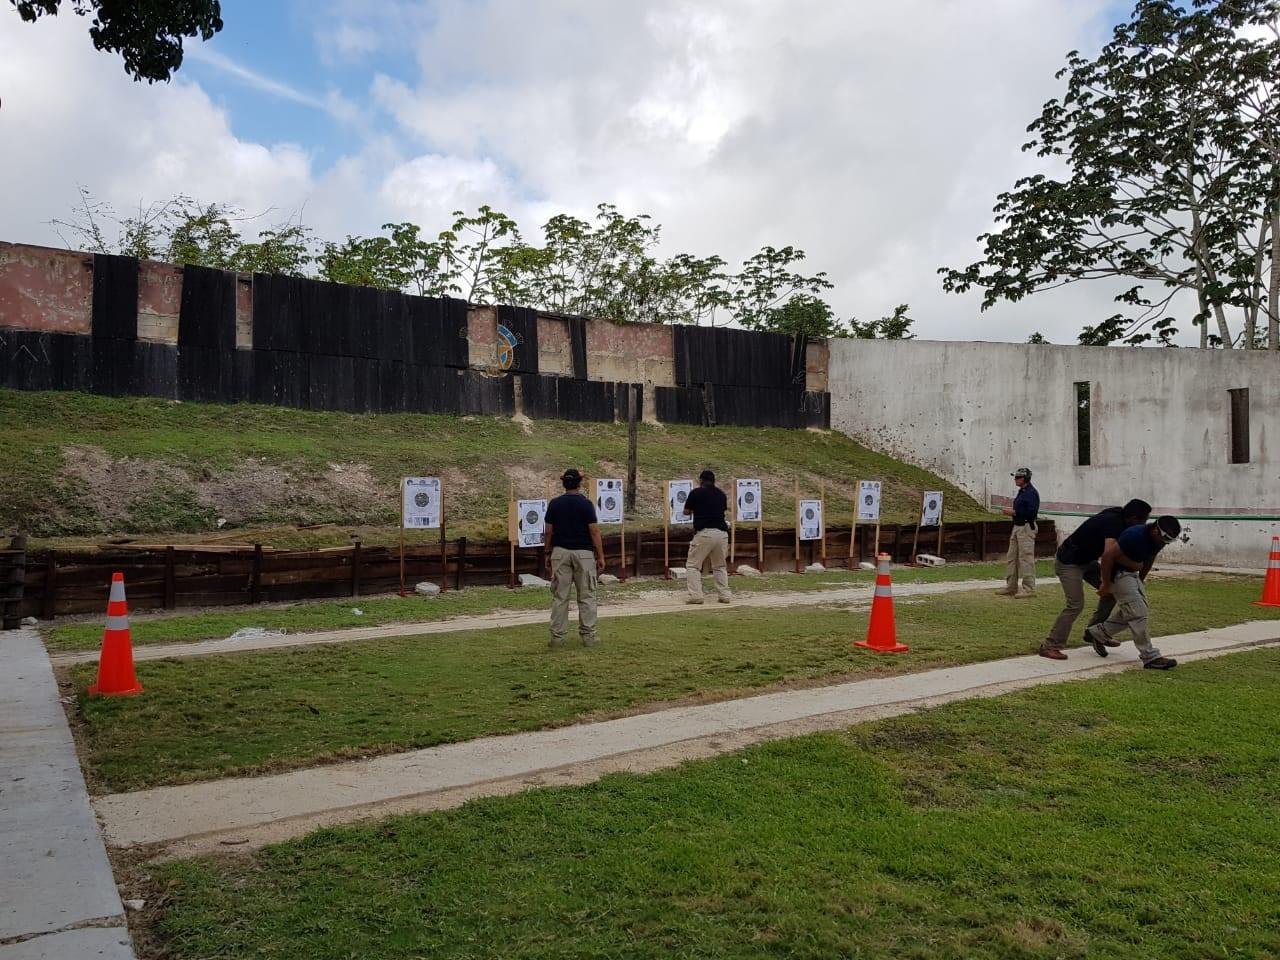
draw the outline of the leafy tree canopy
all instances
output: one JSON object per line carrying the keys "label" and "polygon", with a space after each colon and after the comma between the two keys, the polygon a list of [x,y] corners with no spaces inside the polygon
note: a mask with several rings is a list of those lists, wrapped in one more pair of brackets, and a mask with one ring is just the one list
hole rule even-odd
{"label": "leafy tree canopy", "polygon": [[42,16],[58,14],[61,9],[71,8],[78,16],[93,16],[89,34],[96,49],[119,53],[123,59],[126,72],[136,80],[167,81],[183,62],[183,40],[193,36],[207,41],[223,28],[220,0],[10,0],[23,20],[33,22]]}

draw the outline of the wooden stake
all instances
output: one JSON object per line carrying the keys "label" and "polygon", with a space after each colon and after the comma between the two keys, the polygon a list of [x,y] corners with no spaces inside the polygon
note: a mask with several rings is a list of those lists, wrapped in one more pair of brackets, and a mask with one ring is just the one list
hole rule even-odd
{"label": "wooden stake", "polygon": [[875,562],[879,555],[880,551],[880,522],[877,520],[875,527],[874,544],[873,562]]}
{"label": "wooden stake", "polygon": [[757,561],[760,572],[764,573],[764,527],[763,514],[761,514],[761,519],[757,525]]}
{"label": "wooden stake", "polygon": [[439,494],[440,498],[440,546],[441,568],[441,593],[448,592],[447,547],[445,501],[443,478],[441,478]]}
{"label": "wooden stake", "polygon": [[920,528],[923,519],[924,497],[923,491],[921,495],[920,509],[915,526],[911,555],[909,561],[909,565],[915,566],[918,562],[916,561]]}
{"label": "wooden stake", "polygon": [[664,508],[664,579],[671,580],[670,566],[669,543],[669,531],[671,519],[670,488],[668,484],[667,492],[663,495]]}
{"label": "wooden stake", "polygon": [[823,566],[825,566],[827,561],[827,547],[826,524],[825,499],[825,478],[821,481],[820,488],[820,502],[822,518],[822,528],[820,546],[820,555]]}
{"label": "wooden stake", "polygon": [[730,547],[729,560],[731,564],[735,562],[736,542],[737,510],[737,494],[736,479],[731,479],[729,482],[733,495],[731,499],[730,540]]}
{"label": "wooden stake", "polygon": [[510,555],[509,588],[513,589],[517,586],[516,575],[516,545],[518,534],[517,505],[515,499],[514,480],[510,484],[508,517],[509,551]]}
{"label": "wooden stake", "polygon": [[400,587],[399,594],[402,598],[406,595],[405,584],[405,544],[404,527],[405,523],[404,502],[404,481],[402,477],[399,493],[400,504],[399,513],[399,565]]}
{"label": "wooden stake", "polygon": [[633,512],[636,507],[637,460],[637,424],[640,413],[638,409],[640,403],[639,394],[639,385],[631,384],[628,389],[630,394],[628,408],[628,464],[626,482],[626,509]]}
{"label": "wooden stake", "polygon": [[856,494],[853,500],[853,506],[851,520],[851,529],[849,545],[846,560],[846,569],[853,570],[858,517],[858,499]]}
{"label": "wooden stake", "polygon": [[936,552],[937,556],[942,557],[942,552],[944,540],[944,521],[946,505],[946,500],[944,495],[940,506]]}
{"label": "wooden stake", "polygon": [[800,554],[800,491],[798,477],[794,482],[794,494],[795,506],[794,515],[795,519],[794,538],[794,573],[801,573]]}

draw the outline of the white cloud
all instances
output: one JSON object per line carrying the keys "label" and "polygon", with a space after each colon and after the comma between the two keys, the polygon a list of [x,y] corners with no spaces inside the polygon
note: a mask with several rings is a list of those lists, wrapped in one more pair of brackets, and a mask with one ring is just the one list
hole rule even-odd
{"label": "white cloud", "polygon": [[48,239],[42,222],[63,212],[81,181],[121,206],[182,192],[288,214],[305,205],[306,221],[325,237],[371,232],[389,220],[414,219],[431,233],[447,225],[451,211],[487,202],[515,216],[529,235],[554,211],[590,215],[599,201],[614,202],[627,213],[649,213],[663,226],[667,252],[717,253],[739,260],[766,243],[801,245],[838,286],[830,296],[839,313],[868,319],[910,301],[922,337],[1023,340],[1034,329],[1061,343],[1113,310],[1104,291],[1080,287],[979,314],[977,297],[944,295],[935,269],[966,264],[979,254],[973,238],[989,226],[994,197],[1037,162],[1019,152],[1027,124],[1061,88],[1053,76],[1068,49],[1095,47],[1104,37],[1106,0],[906,0],[876,7],[816,0],[738,0],[732,4],[670,0],[631,4],[570,0],[400,0],[354,0],[323,8],[314,28],[321,57],[385,69],[383,52],[416,43],[417,76],[370,76],[368,105],[314,95],[230,61],[223,68],[281,99],[341,117],[376,116],[348,125],[350,146],[327,170],[316,172],[307,146],[254,143],[235,136],[229,119],[197,85],[181,80],[152,87],[129,83],[115,58],[93,52],[77,23],[22,25],[0,15],[0,137],[32,148],[0,152],[0,176],[23,187],[0,198],[5,238]]}

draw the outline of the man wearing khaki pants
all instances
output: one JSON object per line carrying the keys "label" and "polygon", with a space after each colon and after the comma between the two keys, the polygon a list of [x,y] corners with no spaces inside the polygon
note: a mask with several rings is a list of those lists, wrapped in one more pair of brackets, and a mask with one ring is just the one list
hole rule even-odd
{"label": "man wearing khaki pants", "polygon": [[1040,500],[1038,493],[1031,483],[1031,470],[1020,466],[1012,475],[1018,491],[1012,506],[1003,508],[1003,513],[1013,518],[1013,528],[1008,549],[1006,587],[997,594],[1021,598],[1034,596],[1036,582],[1034,549]]}
{"label": "man wearing khaki pants", "polygon": [[569,599],[571,590],[576,592],[580,638],[585,646],[595,646],[599,643],[596,631],[597,607],[595,594],[598,573],[604,570],[604,554],[594,504],[581,492],[582,476],[578,469],[565,470],[561,480],[566,492],[549,503],[545,517],[546,562],[551,575],[553,590],[549,646],[554,649],[563,645],[567,637]]}
{"label": "man wearing khaki pants", "polygon": [[700,486],[691,492],[684,505],[684,513],[692,515],[695,533],[690,546],[686,569],[688,594],[685,602],[692,604],[702,604],[704,600],[702,588],[702,565],[709,560],[712,570],[719,603],[731,603],[726,564],[729,538],[725,516],[727,508],[727,497],[715,484],[715,474],[710,470],[703,470],[699,477]]}

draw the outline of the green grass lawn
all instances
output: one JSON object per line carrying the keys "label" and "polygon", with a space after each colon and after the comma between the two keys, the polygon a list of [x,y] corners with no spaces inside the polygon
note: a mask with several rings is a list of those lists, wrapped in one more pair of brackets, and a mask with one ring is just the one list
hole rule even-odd
{"label": "green grass lawn", "polygon": [[919,958],[923,960],[1189,960],[1280,957],[1280,789],[1275,773],[1280,760],[1280,651],[1266,650],[1185,665],[1166,675],[1142,671],[961,704],[827,735],[783,741],[649,775],[612,775],[589,787],[547,789],[473,802],[453,811],[327,830],[243,858],[176,862],[154,868],[151,895],[163,903],[147,933],[152,948],[177,958],[252,957],[276,960],[455,958]]}
{"label": "green grass lawn", "polygon": [[[82,693],[95,674],[91,665],[74,668],[72,676],[79,697],[77,730],[84,764],[95,792],[109,792],[309,765],[327,759],[397,751],[608,716],[670,701],[723,698],[787,683],[812,683],[877,676],[1031,653],[1062,603],[1057,591],[1043,590],[1036,600],[1018,601],[970,592],[897,603],[899,637],[913,646],[910,654],[880,657],[849,645],[865,636],[866,614],[832,607],[768,610],[701,611],[604,621],[601,648],[548,651],[543,625],[262,653],[144,662],[137,671],[147,693],[133,698],[87,698]],[[1180,632],[1271,616],[1273,611],[1251,606],[1257,582],[1226,579],[1151,583],[1156,633]]]}
{"label": "green grass lawn", "polygon": [[[313,632],[396,623],[422,622],[504,611],[550,609],[551,596],[546,589],[511,590],[504,587],[479,587],[445,593],[431,598],[387,596],[219,611],[132,618],[131,633],[134,645],[195,641],[226,637],[242,627],[255,626],[292,633]],[[819,574],[790,574],[732,578],[732,588],[739,593],[821,590],[872,584],[875,572],[833,570]],[[1004,577],[1004,563],[953,564],[937,568],[898,568],[893,575],[896,583],[904,584]],[[95,620],[49,626],[44,633],[47,648],[54,651],[97,649],[102,641],[102,621]],[[645,592],[663,591],[675,594],[685,589],[683,582],[646,579],[600,587],[600,604],[623,602]],[[1049,576],[1053,562],[1042,560],[1037,565],[1040,576]]]}
{"label": "green grass lawn", "polygon": [[[598,475],[624,476],[628,450],[625,424],[537,421],[524,426],[507,418],[404,414],[356,415],[244,404],[230,406],[67,393],[0,390],[0,529],[14,528],[38,538],[100,538],[106,534],[210,534],[221,511],[234,511],[245,540],[292,547],[346,544],[353,533],[368,544],[396,542],[397,485],[401,476],[443,475],[452,534],[474,537],[504,536],[509,480],[516,479],[518,496],[542,496],[567,465]],[[711,466],[721,477],[759,477],[765,481],[765,520],[774,527],[794,524],[793,482],[800,479],[803,497],[817,496],[822,480],[829,486],[829,523],[847,523],[857,479],[882,479],[884,522],[914,522],[922,489],[944,490],[949,521],[993,519],[975,500],[928,472],[873,452],[839,433],[780,429],[642,424],[638,437],[638,508],[628,518],[632,530],[661,523],[662,482]],[[67,457],[87,459],[86,449],[102,462],[92,481],[68,469]],[[101,495],[123,485],[129,489],[110,506]],[[293,526],[324,523],[338,527],[299,533]]]}

